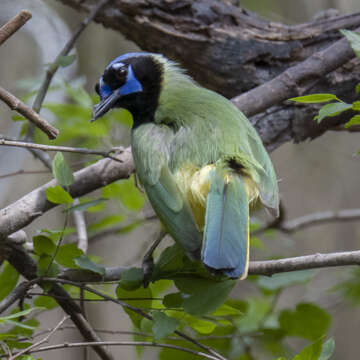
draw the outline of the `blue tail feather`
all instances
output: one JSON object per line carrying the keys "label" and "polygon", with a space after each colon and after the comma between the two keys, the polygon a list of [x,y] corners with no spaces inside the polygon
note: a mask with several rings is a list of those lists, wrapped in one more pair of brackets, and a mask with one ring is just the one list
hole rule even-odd
{"label": "blue tail feather", "polygon": [[216,272],[221,272],[232,278],[245,278],[247,274],[248,264],[249,238],[249,210],[248,199],[244,182],[240,175],[227,175],[224,170],[214,169],[211,178],[211,185],[207,198],[205,224],[202,251],[202,260],[205,265]]}

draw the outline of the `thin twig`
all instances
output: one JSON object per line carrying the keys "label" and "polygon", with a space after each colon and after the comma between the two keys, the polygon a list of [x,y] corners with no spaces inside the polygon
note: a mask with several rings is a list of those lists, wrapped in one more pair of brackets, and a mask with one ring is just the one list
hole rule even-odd
{"label": "thin twig", "polygon": [[12,19],[1,27],[0,30],[0,46],[10,37],[24,25],[27,21],[31,19],[32,15],[30,11],[25,10],[23,10]]}
{"label": "thin twig", "polygon": [[211,360],[219,360],[219,358],[205,353],[175,345],[166,344],[150,342],[130,341],[101,341],[97,342],[93,342],[71,343],[66,343],[42,347],[32,351],[26,353],[40,352],[54,350],[59,349],[80,347],[95,346],[137,346],[156,347],[167,348],[185,352],[205,358]]}
{"label": "thin twig", "polygon": [[49,170],[39,170],[27,171],[23,169],[16,171],[1,175],[0,174],[0,179],[4,179],[10,177],[20,175],[26,175],[43,174],[52,172]]}
{"label": "thin twig", "polygon": [[59,130],[54,127],[43,118],[36,112],[19,99],[6,90],[0,86],[0,99],[8,105],[10,109],[18,112],[44,132],[50,139],[55,139],[59,133]]}
{"label": "thin twig", "polygon": [[33,349],[47,342],[52,335],[61,327],[64,322],[70,318],[70,316],[64,316],[62,320],[49,332],[49,334],[39,341],[33,344],[10,357],[9,360],[14,360],[22,355],[26,354],[27,353],[32,352]]}
{"label": "thin twig", "polygon": [[104,157],[108,157],[114,160],[119,161],[116,157],[112,157],[110,154],[117,151],[122,148],[117,147],[112,149],[108,151],[91,149],[85,148],[70,147],[64,146],[57,146],[40,144],[10,140],[5,139],[0,137],[0,145],[34,149],[46,151],[59,151],[64,152],[77,153],[91,155],[99,155]]}

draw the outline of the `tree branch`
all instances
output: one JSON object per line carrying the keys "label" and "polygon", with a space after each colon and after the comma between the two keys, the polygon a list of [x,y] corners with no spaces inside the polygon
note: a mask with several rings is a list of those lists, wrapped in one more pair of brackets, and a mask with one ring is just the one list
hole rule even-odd
{"label": "tree branch", "polygon": [[[349,103],[357,99],[353,88],[360,82],[359,59],[348,61],[353,55],[345,40],[331,47],[341,36],[338,30],[343,28],[354,29],[360,27],[360,13],[339,16],[291,26],[262,20],[252,13],[220,0],[200,0],[195,2],[190,0],[171,1],[153,0],[117,0],[105,8],[96,16],[95,20],[122,33],[146,51],[160,52],[170,58],[181,62],[193,77],[203,85],[229,97],[239,96],[236,101],[246,115],[258,114],[249,119],[254,124],[267,148],[272,150],[288,141],[300,142],[306,139],[318,137],[326,131],[345,123],[349,119],[350,113],[327,119],[319,124],[312,120],[318,110],[318,105],[308,105],[290,104],[282,101],[292,96],[308,90],[314,93],[334,92],[340,98]],[[89,11],[94,5],[93,1],[58,0],[76,9]]]}
{"label": "tree branch", "polygon": [[22,115],[40,129],[46,134],[48,135],[49,139],[55,139],[60,131],[54,127],[50,124],[36,112],[29,107],[19,99],[4,89],[4,88],[0,87],[0,99],[8,105],[10,109],[14,110]]}
{"label": "tree branch", "polygon": [[[100,160],[94,164],[74,173],[75,182],[69,188],[69,192],[74,198],[82,196],[117,180],[128,178],[134,170],[130,148],[127,148],[117,157],[118,161],[107,159]],[[0,210],[0,239],[5,238],[9,235],[21,229],[43,214],[57,205],[49,202],[46,197],[46,189],[57,184],[55,180],[53,180],[25,195],[14,203]]]}
{"label": "tree branch", "polygon": [[0,46],[17,31],[29,20],[31,19],[32,15],[29,11],[25,10],[22,10],[21,12],[8,22],[0,28]]}

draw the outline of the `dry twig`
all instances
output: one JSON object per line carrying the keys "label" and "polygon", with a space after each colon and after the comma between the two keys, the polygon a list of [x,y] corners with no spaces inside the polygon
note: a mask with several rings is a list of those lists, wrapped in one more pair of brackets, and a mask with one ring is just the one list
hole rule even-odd
{"label": "dry twig", "polygon": [[21,12],[8,22],[0,28],[0,46],[10,37],[24,25],[32,16],[31,12],[30,12],[26,10],[22,10]]}

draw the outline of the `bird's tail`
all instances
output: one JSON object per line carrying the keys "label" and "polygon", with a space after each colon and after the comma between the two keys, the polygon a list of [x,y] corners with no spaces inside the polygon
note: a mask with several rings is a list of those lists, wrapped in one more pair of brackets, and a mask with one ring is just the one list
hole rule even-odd
{"label": "bird's tail", "polygon": [[232,278],[246,278],[248,270],[249,252],[249,203],[245,183],[241,175],[231,174],[223,168],[216,168],[212,170],[210,190],[207,197],[205,223],[202,250],[202,260],[205,265],[216,272],[222,273]]}

